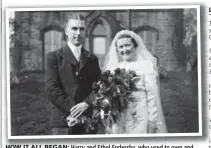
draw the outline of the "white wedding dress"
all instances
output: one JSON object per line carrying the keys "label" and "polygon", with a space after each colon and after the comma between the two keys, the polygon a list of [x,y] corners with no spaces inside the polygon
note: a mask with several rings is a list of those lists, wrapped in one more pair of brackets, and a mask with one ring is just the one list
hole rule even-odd
{"label": "white wedding dress", "polygon": [[[157,59],[149,52],[140,36],[135,33],[135,32],[127,30],[120,30],[115,36],[112,42],[107,55],[105,59],[104,64],[103,71],[108,70],[112,71],[117,68],[124,68],[128,70],[132,70],[136,72],[139,76],[139,78],[136,83],[137,90],[132,92],[133,100],[128,103],[128,107],[123,111],[118,119],[116,124],[112,124],[111,131],[107,133],[120,134],[141,134],[148,133],[148,129],[147,129],[149,121],[156,121],[157,129],[156,133],[167,133],[167,130],[163,113],[161,101],[160,96],[160,86],[159,82],[158,75]],[[116,43],[118,39],[125,38],[122,36],[129,36],[137,43],[137,47],[133,41],[134,48],[136,52],[134,59],[137,59],[132,62],[122,61],[121,57],[117,51]]]}
{"label": "white wedding dress", "polygon": [[[117,67],[114,67],[109,70],[112,70],[118,68],[123,68],[127,70],[131,70],[135,71],[138,76],[138,80],[136,82],[136,86],[137,90],[132,92],[131,94],[134,99],[131,101],[129,101],[128,106],[124,111],[119,121],[115,127],[116,128],[120,128],[112,132],[115,134],[136,134],[147,133],[147,129],[148,121],[155,121],[157,125],[158,129],[157,132],[160,133],[165,133],[166,129],[165,122],[163,118],[162,108],[159,108],[160,102],[158,102],[156,97],[159,97],[158,87],[157,76],[157,72],[153,69],[153,65],[150,62],[146,61],[142,61],[141,63],[137,62],[120,62]],[[122,124],[118,125],[120,122]]]}

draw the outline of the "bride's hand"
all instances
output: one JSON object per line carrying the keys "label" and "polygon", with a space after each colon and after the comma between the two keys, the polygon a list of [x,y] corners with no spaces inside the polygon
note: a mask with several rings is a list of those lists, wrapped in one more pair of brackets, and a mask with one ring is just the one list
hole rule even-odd
{"label": "bride's hand", "polygon": [[137,77],[132,78],[133,83],[134,82],[138,82],[140,80],[140,76],[135,76]]}
{"label": "bride's hand", "polygon": [[148,121],[148,133],[156,133],[157,129],[157,125],[155,121]]}
{"label": "bride's hand", "polygon": [[75,125],[76,123],[77,125],[78,119],[73,117],[72,117],[69,115],[66,119],[68,126],[71,127]]}

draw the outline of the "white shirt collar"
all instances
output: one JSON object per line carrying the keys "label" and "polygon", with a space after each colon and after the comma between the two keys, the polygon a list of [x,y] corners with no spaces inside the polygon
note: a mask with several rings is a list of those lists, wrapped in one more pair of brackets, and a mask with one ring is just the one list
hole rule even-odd
{"label": "white shirt collar", "polygon": [[82,45],[78,46],[76,46],[69,42],[67,42],[68,45],[74,55],[78,61],[80,61],[81,51]]}

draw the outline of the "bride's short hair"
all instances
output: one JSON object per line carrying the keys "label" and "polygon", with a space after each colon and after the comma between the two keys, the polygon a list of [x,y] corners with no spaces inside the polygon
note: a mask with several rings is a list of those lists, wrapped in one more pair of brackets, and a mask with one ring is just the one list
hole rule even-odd
{"label": "bride's short hair", "polygon": [[138,44],[134,38],[130,35],[125,33],[126,34],[122,34],[118,36],[115,42],[115,46],[117,47],[117,40],[119,39],[126,38],[130,38],[132,42],[133,43],[135,48],[139,45]]}

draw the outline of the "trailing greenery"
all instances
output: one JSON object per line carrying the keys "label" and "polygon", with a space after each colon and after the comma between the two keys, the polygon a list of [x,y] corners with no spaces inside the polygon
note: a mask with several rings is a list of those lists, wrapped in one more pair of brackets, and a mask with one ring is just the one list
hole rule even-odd
{"label": "trailing greenery", "polygon": [[192,9],[184,9],[184,36],[183,41],[184,47],[186,51],[186,71],[192,71],[193,69],[197,69],[197,10],[194,8],[190,8]]}

